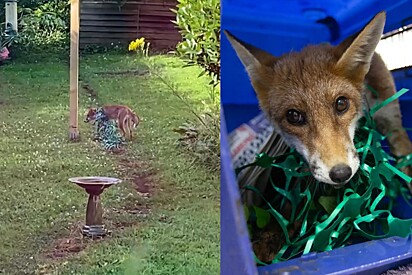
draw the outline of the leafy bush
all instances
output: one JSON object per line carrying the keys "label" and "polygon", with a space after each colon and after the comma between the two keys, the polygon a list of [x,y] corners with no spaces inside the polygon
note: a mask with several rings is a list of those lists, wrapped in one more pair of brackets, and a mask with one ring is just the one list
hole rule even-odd
{"label": "leafy bush", "polygon": [[177,10],[171,10],[177,14],[174,22],[178,27],[184,40],[177,45],[177,53],[188,59],[188,65],[199,64],[204,70],[201,75],[206,73],[212,78],[211,82],[214,86],[218,84],[220,80],[220,0],[178,0]]}
{"label": "leafy bush", "polygon": [[[37,52],[54,50],[58,51],[63,49],[67,49],[69,40],[70,1],[66,0],[18,0],[19,31],[18,36],[14,39],[12,47],[13,52],[18,52],[22,54]],[[0,18],[4,18],[5,14],[5,10],[1,7],[0,11]]]}
{"label": "leafy bush", "polygon": [[20,50],[33,52],[37,50],[52,49],[59,50],[64,49],[68,46],[69,28],[69,16],[70,6],[68,0],[52,0],[48,1],[37,1],[37,5],[32,4],[35,1],[21,1],[23,2],[27,2],[27,6],[19,4],[19,14],[21,14],[21,18],[19,24],[19,34],[18,38],[15,42]]}
{"label": "leafy bush", "polygon": [[[51,51],[58,52],[67,51],[69,47],[70,6],[70,0],[19,0],[18,4],[19,24],[19,35],[15,42],[13,49],[14,55],[25,55],[29,52],[37,56],[46,54],[49,55]],[[81,53],[92,53],[105,52],[109,50],[119,50],[119,45],[113,44],[109,46],[92,45],[85,47]],[[119,10],[128,0],[116,0]],[[0,9],[0,18],[4,18],[4,9]],[[103,0],[108,2],[111,0]]]}

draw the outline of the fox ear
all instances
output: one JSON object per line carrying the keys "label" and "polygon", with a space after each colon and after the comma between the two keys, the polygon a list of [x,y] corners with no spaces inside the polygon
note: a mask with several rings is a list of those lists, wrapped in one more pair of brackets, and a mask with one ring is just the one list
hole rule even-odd
{"label": "fox ear", "polygon": [[382,35],[386,18],[386,14],[383,10],[375,16],[359,33],[356,37],[351,37],[337,46],[338,50],[344,48],[343,53],[336,65],[336,70],[341,74],[357,81],[363,81],[365,76],[369,70],[373,55]]}
{"label": "fox ear", "polygon": [[277,59],[276,57],[265,51],[258,48],[247,43],[242,41],[234,36],[228,31],[224,29],[224,32],[232,46],[235,50],[238,56],[242,62],[246,69],[253,66],[259,67],[260,66],[265,66],[270,67],[274,64]]}
{"label": "fox ear", "polygon": [[235,37],[228,31],[224,30],[225,34],[245,68],[248,74],[254,88],[263,107],[268,101],[268,93],[273,77],[273,66],[277,59],[276,57],[264,51],[242,41]]}

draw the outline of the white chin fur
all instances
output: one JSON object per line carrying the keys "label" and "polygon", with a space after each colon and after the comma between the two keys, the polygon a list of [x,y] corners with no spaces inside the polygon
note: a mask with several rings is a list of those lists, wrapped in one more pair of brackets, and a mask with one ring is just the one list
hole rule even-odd
{"label": "white chin fur", "polygon": [[350,180],[354,175],[357,171],[359,167],[359,159],[355,152],[352,150],[352,146],[348,146],[347,148],[348,156],[348,163],[346,163],[351,169],[352,170],[352,174],[350,178],[346,181],[342,183],[338,183],[334,182],[330,179],[329,172],[332,167],[327,167],[324,162],[320,159],[319,154],[314,154],[312,158],[309,163],[311,164],[311,169],[312,173],[316,180],[335,186],[341,186],[345,184],[350,181]]}
{"label": "white chin fur", "polygon": [[315,178],[318,181],[333,185],[342,185],[336,183],[331,180],[329,176],[329,172],[330,170],[320,158],[319,154],[315,153],[309,161],[312,174]]}
{"label": "white chin fur", "polygon": [[352,173],[351,179],[352,178],[354,174],[358,171],[360,163],[360,161],[355,148],[353,144],[352,145],[352,146],[348,148],[347,147],[348,157],[348,165],[351,167]]}

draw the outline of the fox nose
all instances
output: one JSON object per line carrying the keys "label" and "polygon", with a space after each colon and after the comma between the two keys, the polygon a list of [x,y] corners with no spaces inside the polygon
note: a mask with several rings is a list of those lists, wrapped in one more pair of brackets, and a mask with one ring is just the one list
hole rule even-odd
{"label": "fox nose", "polygon": [[336,183],[342,183],[346,181],[350,178],[352,174],[352,169],[347,165],[343,164],[339,164],[332,167],[332,168],[329,173],[329,175],[332,181]]}

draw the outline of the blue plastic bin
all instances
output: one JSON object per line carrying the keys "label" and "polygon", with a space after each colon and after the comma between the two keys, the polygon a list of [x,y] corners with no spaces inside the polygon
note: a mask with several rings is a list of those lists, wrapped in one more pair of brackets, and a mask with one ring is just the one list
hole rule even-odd
{"label": "blue plastic bin", "polygon": [[[290,261],[257,268],[254,261],[243,211],[240,195],[231,162],[227,134],[241,124],[251,119],[260,112],[257,99],[242,65],[224,34],[222,32],[221,43],[221,97],[222,107],[221,152],[221,274],[228,275],[239,274],[378,274],[386,270],[412,261],[412,243],[410,239],[394,238],[363,243],[322,253],[314,253]],[[395,1],[381,0],[269,0],[221,0],[221,29],[228,30],[241,39],[276,55],[300,49],[306,45],[327,41],[337,44],[349,35],[359,30],[377,13],[382,10],[388,11],[385,32],[397,29],[412,22],[412,0]],[[412,69],[402,69],[393,72],[398,89],[403,88],[412,89]],[[412,91],[400,99],[405,127],[412,127]],[[402,213],[402,206],[395,211],[406,217],[411,217],[412,213]],[[317,21],[325,18],[322,23]]]}

